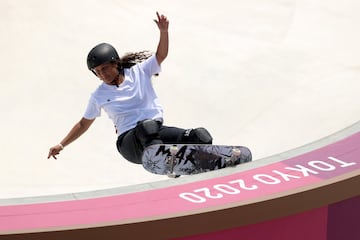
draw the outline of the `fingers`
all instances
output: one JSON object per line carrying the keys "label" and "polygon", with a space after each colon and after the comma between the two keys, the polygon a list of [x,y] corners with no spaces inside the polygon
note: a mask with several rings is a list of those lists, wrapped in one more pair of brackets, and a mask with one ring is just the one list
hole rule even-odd
{"label": "fingers", "polygon": [[57,153],[50,149],[49,153],[47,158],[50,159],[48,158],[53,157],[55,159],[57,159],[56,156],[57,155],[60,153]]}
{"label": "fingers", "polygon": [[57,159],[56,155],[58,154],[52,154],[50,152],[47,158],[50,159],[50,157],[53,157],[56,161]]}
{"label": "fingers", "polygon": [[56,147],[54,147],[50,148],[48,156],[48,160],[51,156],[52,157],[55,159],[57,159],[56,156],[57,155],[60,153],[61,149],[58,149],[57,145]]}
{"label": "fingers", "polygon": [[154,19],[155,22],[159,24],[160,23],[168,23],[168,20],[166,16],[162,14],[161,15],[157,12],[156,11],[157,19],[157,20]]}
{"label": "fingers", "polygon": [[154,19],[154,21],[157,25],[160,30],[162,31],[166,31],[168,30],[169,22],[166,16],[162,14],[161,15],[157,12],[156,11],[157,19],[158,20]]}
{"label": "fingers", "polygon": [[160,15],[157,11],[156,13],[158,21],[157,19],[158,23],[159,22],[163,19],[165,18],[166,20],[166,17],[162,14]]}
{"label": "fingers", "polygon": [[158,20],[159,21],[160,21],[160,17],[161,18],[159,13],[157,11],[156,13]]}

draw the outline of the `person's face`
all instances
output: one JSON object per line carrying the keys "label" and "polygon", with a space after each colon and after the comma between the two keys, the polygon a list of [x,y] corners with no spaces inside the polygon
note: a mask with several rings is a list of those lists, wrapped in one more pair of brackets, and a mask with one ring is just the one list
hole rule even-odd
{"label": "person's face", "polygon": [[113,62],[109,62],[100,65],[93,69],[100,80],[104,81],[107,84],[113,84],[118,76],[119,73],[117,68],[117,64]]}

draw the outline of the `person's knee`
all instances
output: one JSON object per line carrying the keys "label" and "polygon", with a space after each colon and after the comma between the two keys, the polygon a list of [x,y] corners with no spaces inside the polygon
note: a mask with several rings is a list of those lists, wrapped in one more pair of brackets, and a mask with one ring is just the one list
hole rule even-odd
{"label": "person's knee", "polygon": [[133,130],[131,130],[124,135],[120,136],[117,141],[116,144],[118,151],[125,159],[132,163],[137,164],[142,164],[141,154],[142,156],[141,146],[137,143]]}
{"label": "person's knee", "polygon": [[208,131],[204,128],[200,127],[200,128],[191,129],[187,129],[184,134],[183,137],[183,141],[185,141],[187,143],[193,143],[208,144],[212,144],[212,137]]}
{"label": "person's knee", "polygon": [[145,147],[149,145],[161,143],[160,139],[159,134],[161,123],[155,120],[151,120],[147,119],[149,120],[144,120],[137,123],[135,130],[136,137],[137,137],[141,144],[141,145]]}

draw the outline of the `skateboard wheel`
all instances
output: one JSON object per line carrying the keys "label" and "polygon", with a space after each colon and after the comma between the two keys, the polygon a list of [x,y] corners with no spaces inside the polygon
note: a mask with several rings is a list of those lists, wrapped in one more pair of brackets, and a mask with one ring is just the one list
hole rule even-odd
{"label": "skateboard wheel", "polygon": [[230,158],[226,159],[225,162],[226,166],[233,166],[234,164],[233,160]]}
{"label": "skateboard wheel", "polygon": [[233,166],[237,165],[237,160],[240,156],[241,154],[241,150],[238,148],[233,148],[232,151],[231,157],[226,160],[226,166]]}
{"label": "skateboard wheel", "polygon": [[237,148],[233,148],[235,149],[232,149],[232,155],[237,157],[241,155],[241,150]]}
{"label": "skateboard wheel", "polygon": [[175,155],[178,151],[178,147],[174,145],[170,147],[170,151],[171,155]]}
{"label": "skateboard wheel", "polygon": [[169,173],[166,175],[170,178],[176,178],[177,177],[176,173]]}

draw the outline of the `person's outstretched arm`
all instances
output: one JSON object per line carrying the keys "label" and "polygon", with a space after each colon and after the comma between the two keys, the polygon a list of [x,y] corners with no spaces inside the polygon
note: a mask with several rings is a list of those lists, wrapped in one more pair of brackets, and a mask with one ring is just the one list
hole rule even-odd
{"label": "person's outstretched arm", "polygon": [[58,144],[49,149],[48,160],[51,156],[52,157],[57,160],[56,155],[57,155],[63,150],[65,146],[69,145],[70,143],[74,141],[78,138],[85,132],[86,132],[91,125],[94,121],[95,119],[90,120],[83,118],[78,122],[74,126],[63,140]]}
{"label": "person's outstretched arm", "polygon": [[168,49],[169,43],[168,32],[169,22],[166,16],[165,16],[161,14],[161,16],[157,11],[157,20],[154,20],[158,27],[160,31],[160,38],[157,49],[156,53],[156,57],[159,65],[164,61],[168,54]]}

